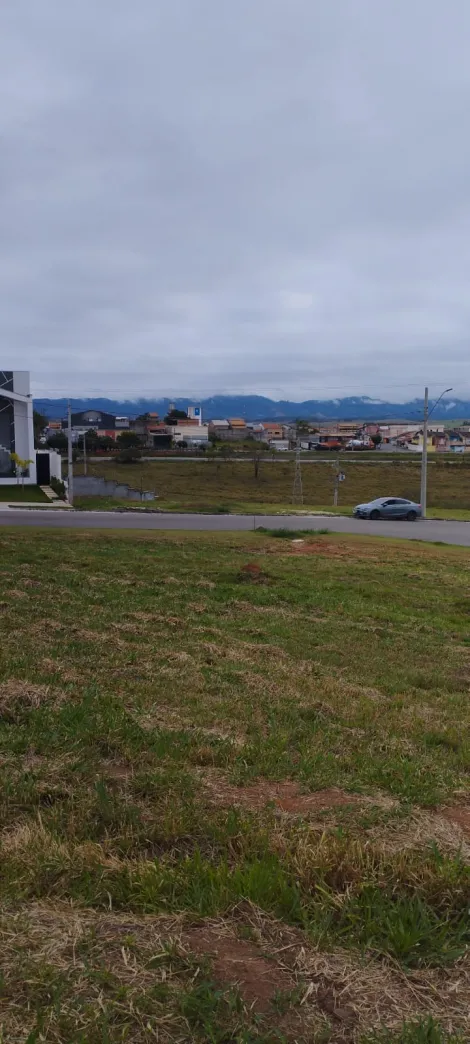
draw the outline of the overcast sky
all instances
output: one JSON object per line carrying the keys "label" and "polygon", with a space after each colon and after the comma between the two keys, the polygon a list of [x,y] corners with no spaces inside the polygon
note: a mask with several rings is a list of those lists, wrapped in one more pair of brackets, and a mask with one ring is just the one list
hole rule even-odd
{"label": "overcast sky", "polygon": [[181,395],[251,392],[298,399],[365,393],[397,400],[415,397],[427,381],[435,394],[451,384],[455,392],[470,396],[470,136],[470,0],[164,0],[3,0],[0,12],[0,336],[3,366],[30,369],[39,394]]}

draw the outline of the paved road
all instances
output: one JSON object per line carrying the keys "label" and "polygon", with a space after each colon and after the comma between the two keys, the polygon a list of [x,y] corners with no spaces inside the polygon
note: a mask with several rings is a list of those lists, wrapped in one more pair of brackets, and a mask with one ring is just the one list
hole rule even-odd
{"label": "paved road", "polygon": [[442,541],[446,543],[470,547],[470,523],[454,521],[375,522],[354,519],[350,517],[298,516],[282,516],[220,515],[151,513],[147,514],[108,512],[84,512],[10,509],[0,511],[0,525],[32,527],[79,529],[101,528],[106,529],[246,531],[262,526],[269,528],[287,527],[293,529],[328,528],[331,532],[356,533],[376,536],[395,537],[428,541]]}

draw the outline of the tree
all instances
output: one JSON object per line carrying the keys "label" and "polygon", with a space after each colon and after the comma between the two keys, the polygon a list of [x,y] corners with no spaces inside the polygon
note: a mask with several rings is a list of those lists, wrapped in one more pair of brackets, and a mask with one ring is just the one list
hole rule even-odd
{"label": "tree", "polygon": [[178,424],[178,420],[184,419],[188,419],[185,411],[177,409],[174,409],[166,415],[164,419],[164,423],[170,425],[170,426]]}
{"label": "tree", "polygon": [[36,448],[40,445],[43,434],[48,424],[47,418],[38,411],[33,409],[34,444]]}
{"label": "tree", "polygon": [[266,446],[261,443],[255,443],[251,451],[254,470],[255,482],[259,480],[261,462],[266,452]]}
{"label": "tree", "polygon": [[48,436],[47,440],[47,444],[50,448],[55,449],[60,452],[65,452],[67,449],[67,437],[62,431],[58,431]]}
{"label": "tree", "polygon": [[116,442],[119,447],[124,450],[125,449],[141,447],[142,443],[141,437],[135,432],[126,430],[121,432],[117,437]]}
{"label": "tree", "polygon": [[[102,439],[96,430],[91,429],[86,431],[84,436],[85,442],[86,452],[89,453],[94,451],[100,448]],[[81,438],[82,445],[83,443],[83,435]]]}
{"label": "tree", "polygon": [[382,441],[382,437],[380,433],[375,433],[370,436],[371,440],[374,445],[375,449],[376,448],[380,445]]}
{"label": "tree", "polygon": [[310,423],[305,419],[301,418],[297,418],[295,422],[296,429],[300,433],[308,433],[310,429]]}
{"label": "tree", "polygon": [[33,463],[32,459],[23,459],[15,452],[10,454],[12,462],[15,466],[18,483],[19,483],[21,477],[21,483],[24,490],[24,480],[25,474],[28,469],[30,464]]}
{"label": "tree", "polygon": [[115,459],[118,463],[129,464],[137,463],[140,459],[142,454],[141,448],[134,446],[129,446],[128,448],[123,448]]}
{"label": "tree", "polygon": [[116,448],[116,443],[114,439],[110,436],[100,436],[97,448],[99,450],[112,450]]}

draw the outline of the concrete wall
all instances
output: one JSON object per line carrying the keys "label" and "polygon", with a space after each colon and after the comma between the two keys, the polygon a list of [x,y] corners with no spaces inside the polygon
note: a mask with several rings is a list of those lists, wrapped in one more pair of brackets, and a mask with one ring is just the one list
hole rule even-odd
{"label": "concrete wall", "polygon": [[49,459],[49,468],[50,478],[55,478],[58,480],[62,480],[62,459],[60,453],[54,450],[46,450],[40,449],[35,451],[37,456],[41,457],[47,455]]}
{"label": "concrete wall", "polygon": [[74,490],[74,495],[81,496],[111,496],[117,499],[126,499],[132,501],[142,502],[153,501],[156,494],[152,491],[141,491],[130,487],[126,484],[95,476],[81,476],[74,476],[73,486]]}

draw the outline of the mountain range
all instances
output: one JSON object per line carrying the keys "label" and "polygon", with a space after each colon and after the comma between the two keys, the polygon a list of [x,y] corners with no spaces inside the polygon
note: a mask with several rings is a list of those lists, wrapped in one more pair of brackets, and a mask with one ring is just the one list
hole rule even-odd
{"label": "mountain range", "polygon": [[[249,421],[286,421],[302,418],[321,421],[328,420],[402,420],[419,421],[423,411],[423,399],[417,399],[404,403],[395,403],[363,396],[326,400],[308,400],[301,402],[293,402],[286,400],[275,401],[266,397],[253,395],[239,396],[218,395],[201,400],[184,398],[161,398],[129,400],[94,397],[71,398],[71,405],[74,410],[97,409],[118,415],[135,416],[148,412],[156,412],[162,417],[168,412],[169,404],[173,403],[178,409],[186,409],[191,405],[201,405],[204,420],[243,417]],[[433,415],[433,420],[461,420],[470,417],[470,401],[451,398],[441,400]],[[35,400],[35,409],[52,418],[66,415],[67,399],[39,398]]]}

